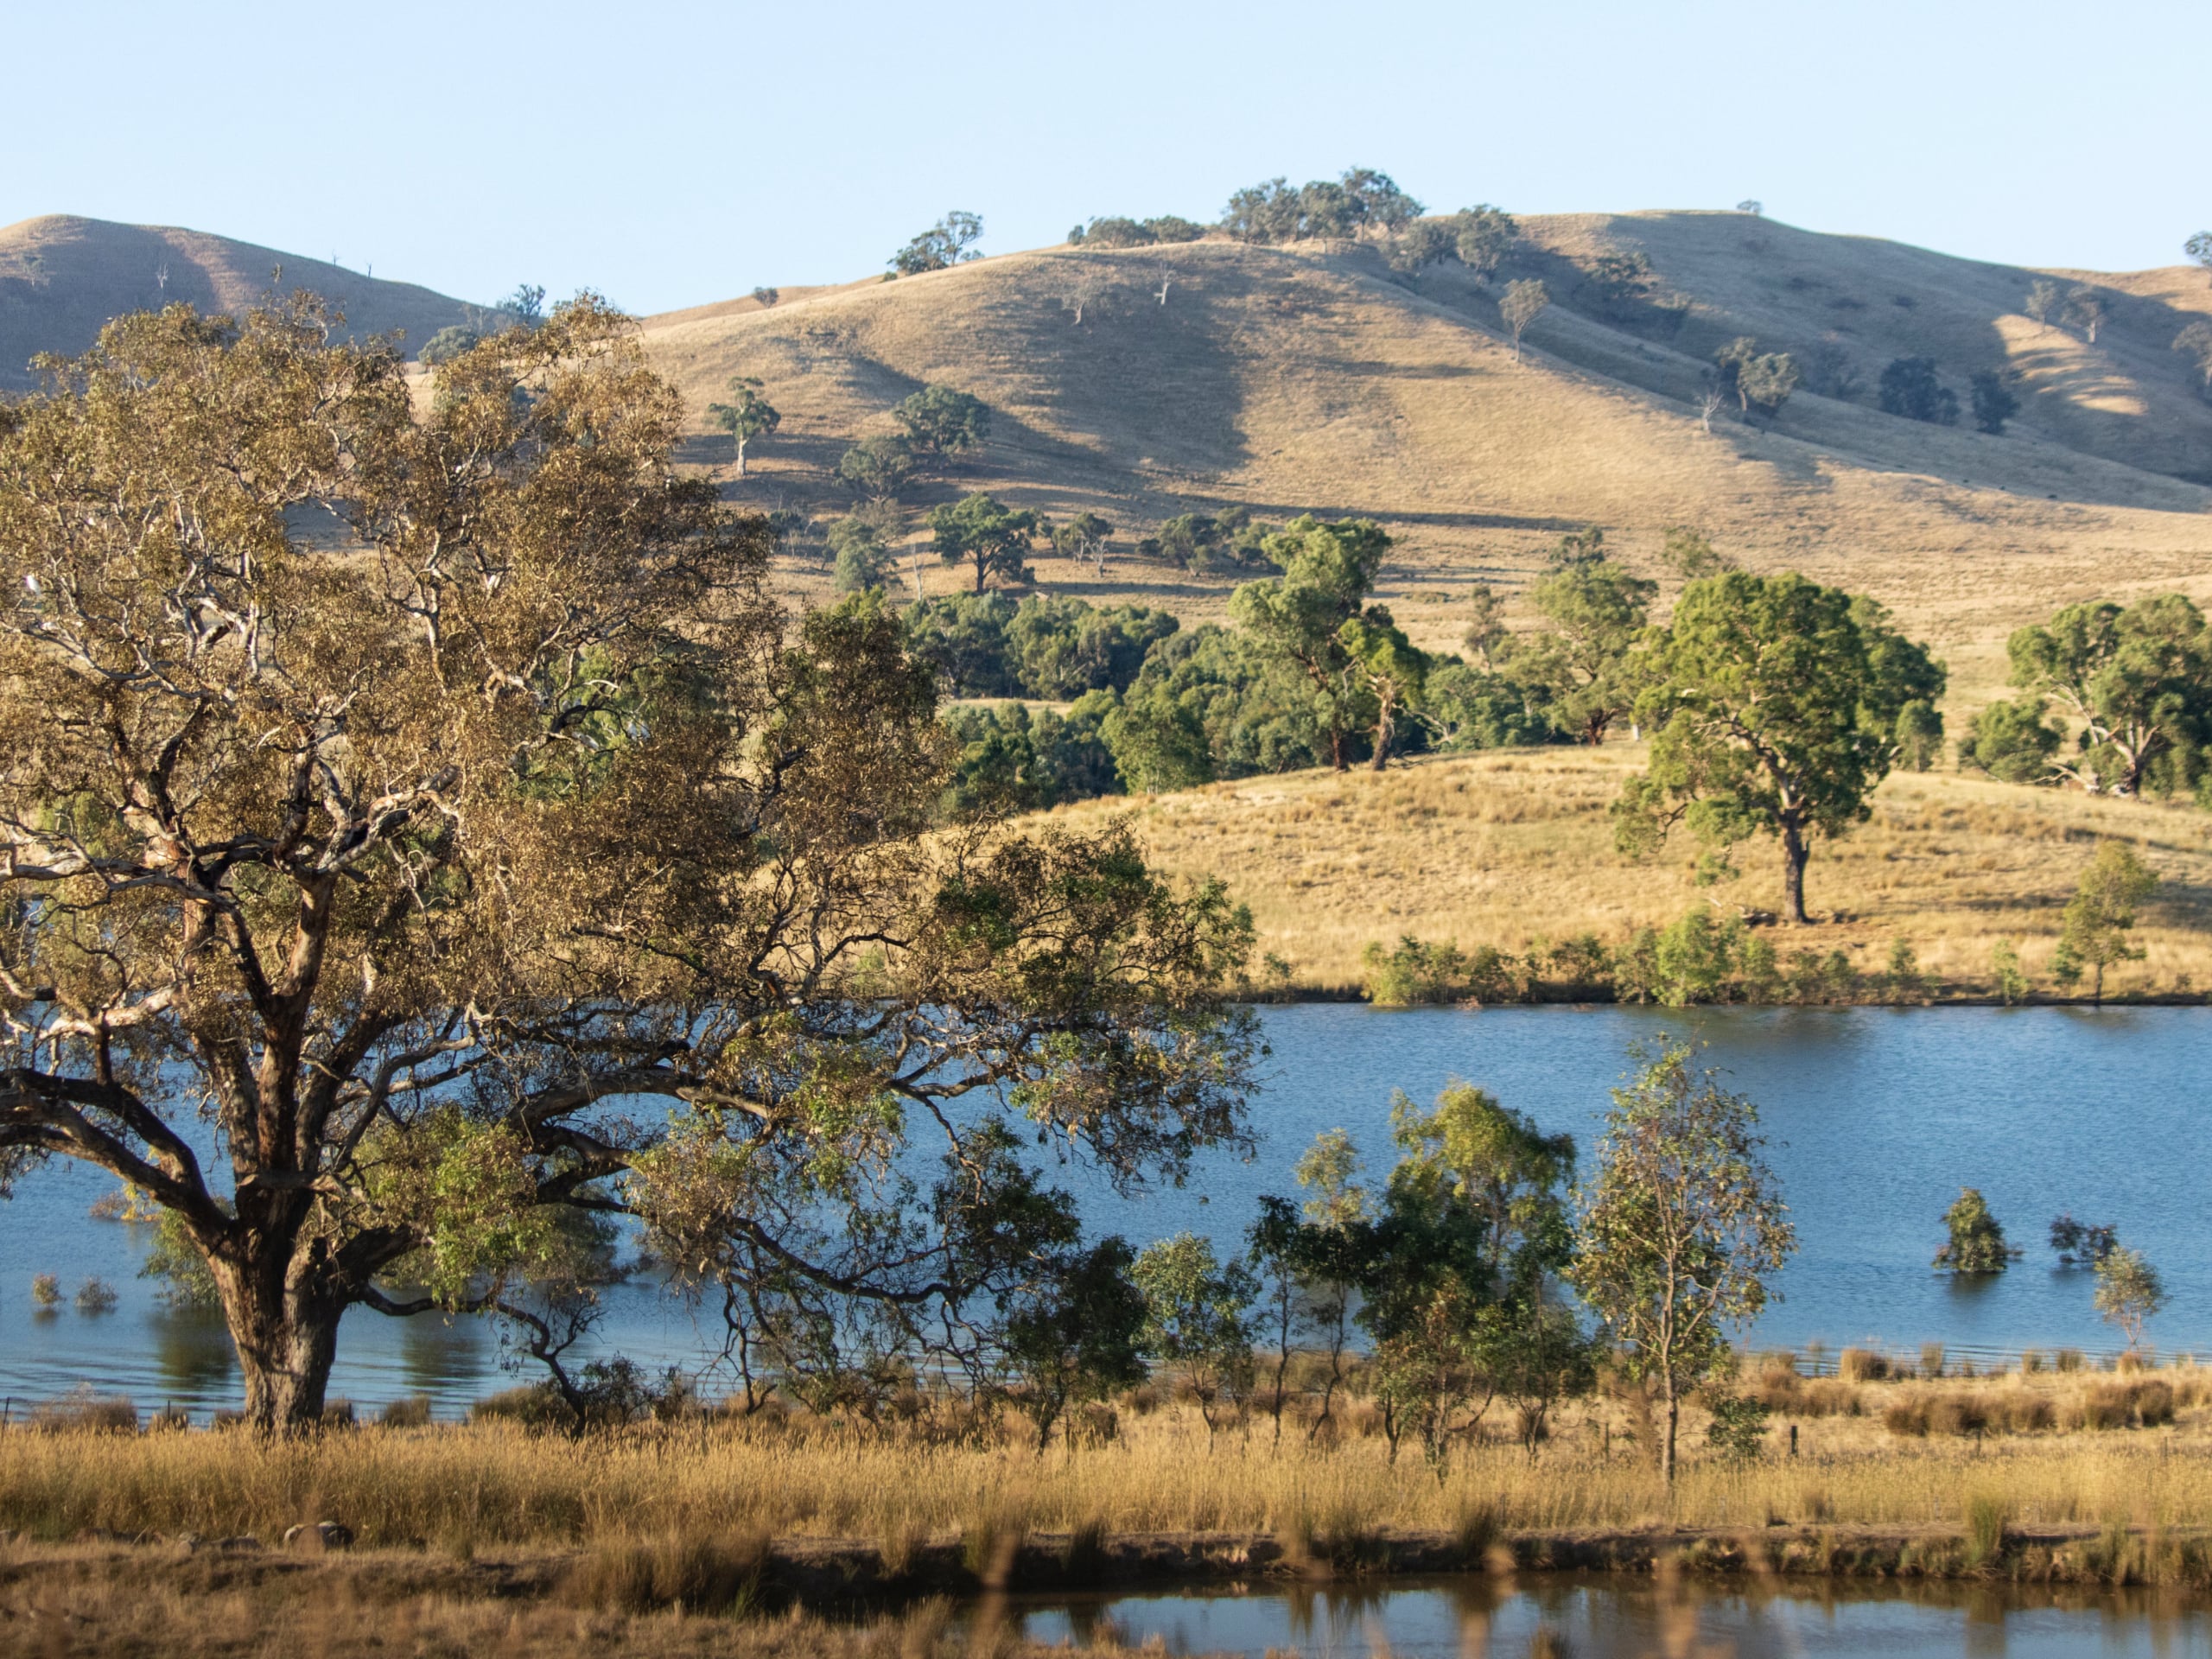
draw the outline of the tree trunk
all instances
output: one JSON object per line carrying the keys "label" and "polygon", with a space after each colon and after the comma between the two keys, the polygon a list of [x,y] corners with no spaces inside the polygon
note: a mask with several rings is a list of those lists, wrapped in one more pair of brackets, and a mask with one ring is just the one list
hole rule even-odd
{"label": "tree trunk", "polygon": [[1671,1490],[1676,1470],[1676,1444],[1679,1422],[1680,1405],[1674,1376],[1670,1369],[1663,1375],[1663,1389],[1665,1399],[1665,1427],[1661,1449],[1661,1470],[1663,1484]]}
{"label": "tree trunk", "polygon": [[1783,915],[1786,920],[1801,925],[1808,923],[1803,899],[1803,878],[1809,849],[1800,828],[1793,822],[1784,821],[1781,831],[1784,865]]}
{"label": "tree trunk", "polygon": [[1332,728],[1330,734],[1333,770],[1342,772],[1349,770],[1348,747],[1348,733],[1341,728]]}
{"label": "tree trunk", "polygon": [[741,478],[746,477],[746,439],[740,435],[736,442],[737,474]]}
{"label": "tree trunk", "polygon": [[346,1301],[308,1264],[297,1262],[263,1270],[258,1264],[236,1266],[219,1259],[210,1263],[221,1297],[226,1321],[238,1354],[245,1386],[245,1420],[255,1429],[287,1433],[314,1428],[321,1421],[340,1321]]}
{"label": "tree trunk", "polygon": [[1371,770],[1379,772],[1385,770],[1394,739],[1394,731],[1389,703],[1386,701],[1382,703],[1375,734],[1375,750],[1370,763]]}

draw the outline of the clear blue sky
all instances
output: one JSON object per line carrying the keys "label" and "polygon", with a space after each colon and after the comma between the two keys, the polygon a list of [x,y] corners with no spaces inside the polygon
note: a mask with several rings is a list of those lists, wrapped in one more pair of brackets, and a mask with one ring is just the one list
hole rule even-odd
{"label": "clear blue sky", "polygon": [[2204,0],[1853,0],[1617,3],[1611,0],[1336,0],[1336,3],[899,3],[498,5],[399,0],[352,6],[0,2],[0,61],[10,65],[0,223],[52,212],[201,228],[486,301],[528,279],[562,295],[586,284],[640,312],[873,272],[908,235],[953,207],[982,213],[990,252],[1051,243],[1094,213],[1215,215],[1233,188],[1280,173],[1295,181],[1374,165],[1436,209],[1487,200],[1522,212],[1727,206],[1754,196],[1776,217],[1816,230],[1879,235],[1999,262],[2121,269],[2178,263],[2184,237],[2212,223],[2212,178],[2204,163],[2212,5]]}

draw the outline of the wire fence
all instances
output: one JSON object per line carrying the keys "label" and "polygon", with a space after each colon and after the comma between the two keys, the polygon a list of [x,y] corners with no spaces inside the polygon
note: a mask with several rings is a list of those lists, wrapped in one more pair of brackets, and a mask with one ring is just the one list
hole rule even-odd
{"label": "wire fence", "polygon": [[[1846,1355],[1866,1356],[1890,1376],[1975,1376],[2026,1371],[2114,1370],[2131,1351],[2125,1349],[2091,1349],[2057,1345],[2005,1346],[1934,1342],[1911,1346],[1869,1342],[1834,1346],[1814,1342],[1794,1350],[1759,1351],[1752,1357],[1771,1363],[1788,1360],[1800,1375],[1809,1377],[1834,1376],[1843,1372]],[[2212,1365],[2212,1355],[2188,1351],[2161,1351],[2146,1344],[2133,1351],[2135,1362],[2144,1367]],[[1861,1360],[1862,1371],[1878,1369]]]}

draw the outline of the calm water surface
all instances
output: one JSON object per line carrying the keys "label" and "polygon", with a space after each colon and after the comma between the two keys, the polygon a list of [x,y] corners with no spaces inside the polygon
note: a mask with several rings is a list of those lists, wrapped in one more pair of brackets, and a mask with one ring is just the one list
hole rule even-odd
{"label": "calm water surface", "polygon": [[[1378,1181],[1391,1162],[1387,1111],[1395,1088],[1426,1103],[1452,1077],[1465,1077],[1591,1148],[1630,1041],[1666,1031],[1702,1038],[1730,1086],[1758,1102],[1802,1245],[1754,1341],[1764,1345],[1948,1343],[1958,1349],[2116,1345],[2091,1309],[2088,1275],[2056,1268],[2042,1235],[2058,1211],[2113,1225],[2165,1274],[2172,1304],[2151,1332],[2164,1350],[2212,1349],[2212,1253],[2203,1232],[2202,1179],[2212,1153],[2212,1009],[1506,1009],[1388,1013],[1344,1004],[1266,1009],[1267,1084],[1254,1109],[1257,1156],[1206,1160],[1187,1187],[1122,1200],[1071,1168],[1058,1178],[1080,1192],[1091,1224],[1142,1243],[1190,1227],[1228,1241],[1241,1234],[1260,1192],[1292,1192],[1291,1165],[1318,1131],[1342,1126],[1357,1137]],[[43,1397],[81,1382],[203,1410],[236,1399],[236,1370],[220,1326],[165,1314],[137,1274],[149,1230],[89,1220],[86,1209],[114,1183],[95,1172],[57,1164],[25,1179],[0,1213],[0,1395]],[[334,1391],[366,1404],[421,1390],[448,1411],[506,1382],[496,1332],[477,1321],[390,1320],[357,1308],[345,1322]],[[1966,1287],[1929,1271],[1943,1208],[1968,1184],[1980,1186],[2026,1256],[2001,1279]],[[618,1292],[603,1340],[640,1361],[699,1365],[715,1344],[683,1307],[643,1283]],[[34,1313],[29,1281],[44,1270],[72,1289],[89,1274],[107,1279],[123,1296],[111,1314]]]}
{"label": "calm water surface", "polygon": [[1830,1655],[2053,1659],[2089,1655],[2183,1659],[2212,1653],[2212,1618],[2175,1599],[2148,1592],[2072,1593],[2031,1587],[1878,1585],[1799,1589],[1689,1583],[1670,1591],[1640,1580],[1567,1578],[1508,1583],[1471,1578],[1395,1585],[1372,1592],[1268,1591],[1263,1593],[1103,1597],[1011,1604],[1000,1617],[1047,1643],[1111,1634],[1133,1648],[1156,1638],[1170,1654],[1391,1655],[1424,1659],[1522,1659],[1539,1630],[1550,1630],[1578,1659],[1779,1659]]}

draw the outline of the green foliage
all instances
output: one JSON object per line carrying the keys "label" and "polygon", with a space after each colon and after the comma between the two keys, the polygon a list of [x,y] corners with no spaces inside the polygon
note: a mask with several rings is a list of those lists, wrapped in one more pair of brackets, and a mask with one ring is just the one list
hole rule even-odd
{"label": "green foliage", "polygon": [[221,1298],[213,1276],[181,1214],[172,1210],[162,1210],[156,1224],[154,1239],[138,1276],[162,1281],[156,1297],[173,1311],[204,1313],[220,1312]]}
{"label": "green foliage", "polygon": [[1513,339],[1516,361],[1519,360],[1522,338],[1528,327],[1552,303],[1549,290],[1541,279],[1524,278],[1510,283],[1499,303],[1501,320]]}
{"label": "green foliage", "polygon": [[2126,607],[2108,600],[2068,606],[2046,624],[2019,629],[2008,640],[2012,683],[2028,696],[2020,710],[2039,720],[2052,703],[2079,728],[2074,756],[2051,759],[2050,770],[2081,785],[2088,793],[2140,794],[2148,785],[2184,791],[2202,770],[2196,751],[2212,732],[2212,640],[2202,613],[2183,594],[2151,594]]}
{"label": "green foliage", "polygon": [[1770,420],[1800,383],[1802,375],[1793,359],[1786,353],[1760,353],[1755,338],[1745,336],[1737,338],[1714,353],[1720,386],[1738,399],[1740,411],[1748,417],[1755,410]]}
{"label": "green foliage", "polygon": [[2013,1007],[2025,1000],[2031,986],[2023,969],[2017,948],[2010,938],[1999,939],[1992,950],[1992,974],[1997,994],[2004,1006]]}
{"label": "green foliage", "polygon": [[436,331],[424,344],[418,354],[418,360],[426,368],[438,367],[461,356],[476,346],[482,337],[479,331],[458,325],[449,325]]}
{"label": "green foliage", "polygon": [[1140,674],[1107,718],[1106,734],[1122,779],[1131,789],[1154,791],[1187,787],[1214,779],[1265,774],[1314,766],[1329,756],[1309,687],[1293,665],[1261,649],[1243,634],[1208,626],[1171,636],[1151,647]]}
{"label": "green foliage", "polygon": [[1926,988],[1926,977],[1918,966],[1916,956],[1910,941],[1900,938],[1891,940],[1882,988],[1885,1000],[1893,1004],[1912,1001],[1923,996]]}
{"label": "green foliage", "polygon": [[1765,1401],[1723,1389],[1708,1389],[1705,1402],[1710,1414],[1707,1440],[1714,1455],[1724,1463],[1743,1466],[1758,1460],[1764,1453],[1770,1409]]}
{"label": "green foliage", "polygon": [[2168,1300],[2161,1275],[2139,1251],[2116,1244],[2096,1260],[2094,1304],[2101,1317],[2120,1329],[2126,1337],[2130,1352],[2140,1347],[2144,1325],[2164,1308]]}
{"label": "green foliage", "polygon": [[1587,293],[1601,313],[1620,318],[1631,313],[1649,298],[1656,283],[1656,274],[1648,255],[1640,250],[1627,254],[1610,253],[1596,257],[1586,268],[1577,291]]}
{"label": "green foliage", "polygon": [[1102,577],[1105,575],[1107,549],[1114,525],[1096,512],[1085,511],[1054,527],[1052,539],[1054,549],[1064,556],[1081,562],[1095,563],[1097,574]]}
{"label": "green foliage", "polygon": [[880,435],[863,439],[849,447],[841,456],[836,467],[838,477],[863,498],[874,501],[896,500],[918,472],[918,462],[910,445],[902,437]]}
{"label": "green foliage", "polygon": [[1084,1404],[1098,1402],[1143,1381],[1146,1375],[1143,1346],[1148,1311],[1145,1297],[1130,1275],[1135,1259],[1125,1240],[1110,1236],[1087,1250],[1070,1253],[1046,1279],[1001,1301],[1001,1341],[1008,1370],[1019,1385],[1018,1403],[1037,1428],[1039,1450],[1047,1445],[1054,1423]]}
{"label": "green foliage", "polygon": [[1692,908],[1657,936],[1655,964],[1658,999],[1670,1007],[1722,1001],[1744,936],[1741,924],[1735,917],[1717,923],[1707,907]]}
{"label": "green foliage", "polygon": [[1157,1362],[1175,1370],[1198,1405],[1211,1438],[1224,1423],[1223,1405],[1239,1411],[1249,1396],[1255,1374],[1250,1311],[1259,1286],[1242,1262],[1218,1262],[1211,1241],[1187,1231],[1152,1245],[1137,1257],[1130,1274],[1145,1305],[1142,1345]]}
{"label": "green foliage", "polygon": [[1617,842],[1631,856],[1656,850],[1675,822],[1686,822],[1707,853],[1721,853],[1751,835],[1774,834],[1783,852],[1784,915],[1804,922],[1802,873],[1814,836],[1843,835],[1868,816],[1871,793],[1896,760],[1898,718],[1910,702],[1933,702],[1944,688],[1944,671],[1923,649],[1892,630],[1878,605],[1789,574],[1770,578],[1730,571],[1688,584],[1678,600],[1670,625],[1652,636],[1637,714],[1651,732],[1650,769],[1628,784],[1613,810]]}
{"label": "green foliage", "polygon": [[1536,693],[1550,724],[1578,734],[1589,745],[1601,744],[1613,722],[1632,709],[1640,687],[1640,669],[1633,652],[1646,627],[1656,583],[1630,575],[1598,550],[1595,556],[1562,558],[1531,588],[1529,600],[1549,627],[1516,639],[1503,653],[1502,668],[1511,678]]}
{"label": "green foliage", "polygon": [[1999,781],[2016,784],[2040,784],[2057,781],[2061,774],[2053,768],[2053,758],[2063,740],[2063,734],[2044,721],[2040,699],[2016,702],[1999,701],[1986,705],[1970,717],[1958,745],[1959,769],[1980,771]]}
{"label": "green foliage", "polygon": [[1432,667],[1427,675],[1421,713],[1437,736],[1438,747],[1456,751],[1538,746],[1571,741],[1574,734],[1554,725],[1544,690],[1501,672],[1486,672],[1454,660]]}
{"label": "green foliage", "polygon": [[1626,1087],[1615,1090],[1596,1179],[1578,1192],[1579,1219],[1567,1277],[1607,1327],[1628,1379],[1656,1383],[1668,1409],[1660,1459],[1662,1476],[1672,1482],[1680,1399],[1731,1364],[1726,1331],[1755,1321],[1769,1300],[1768,1280],[1783,1267],[1796,1242],[1775,1179],[1761,1157],[1757,1109],[1749,1100],[1720,1090],[1712,1073],[1693,1072],[1690,1049],[1662,1039],[1658,1048],[1630,1050],[1642,1069]]}
{"label": "green foliage", "polygon": [[2006,423],[2019,411],[2019,401],[2002,372],[1992,370],[1977,372],[1970,378],[1970,400],[1972,416],[1976,429],[1987,435],[2003,435]]}
{"label": "green foliage", "polygon": [[1941,385],[1934,359],[1925,357],[1902,357],[1892,359],[1885,368],[1878,385],[1878,404],[1884,413],[1926,423],[1947,426],[1957,424],[1960,410],[1956,394]]}
{"label": "green foliage", "polygon": [[896,556],[886,542],[880,524],[870,514],[856,513],[832,522],[826,536],[834,557],[833,588],[840,594],[859,593],[882,588],[895,569]]}
{"label": "green foliage", "polygon": [[887,262],[898,276],[912,276],[938,270],[982,257],[972,250],[972,245],[981,238],[983,227],[982,218],[971,213],[957,210],[946,213],[936,225],[916,235]]}
{"label": "green foliage", "polygon": [[1275,532],[1253,518],[1248,510],[1238,506],[1213,516],[1185,512],[1163,523],[1156,535],[1140,540],[1137,551],[1142,556],[1164,560],[1179,569],[1208,575],[1248,574],[1277,569],[1267,550],[1267,541]]}
{"label": "green foliage", "polygon": [[975,595],[983,594],[992,576],[1025,585],[1032,577],[1027,559],[1039,537],[1049,534],[1049,525],[1033,510],[1010,508],[983,492],[933,509],[928,519],[939,557],[947,564],[969,564],[972,569]]}
{"label": "green foliage", "polygon": [[1942,1217],[1948,1238],[1932,1261],[1936,1268],[1964,1275],[1984,1275],[2002,1273],[2022,1251],[2006,1244],[2003,1230],[1979,1190],[1967,1186]]}
{"label": "green foliage", "polygon": [[1068,238],[1071,244],[1083,246],[1116,249],[1161,244],[1175,244],[1198,240],[1205,234],[1205,227],[1171,214],[1138,221],[1126,217],[1094,217],[1086,226],[1079,226]]}
{"label": "green foliage", "polygon": [[2063,912],[2057,954],[2062,964],[2075,972],[2086,966],[2094,975],[2093,997],[2101,1002],[2106,969],[2116,963],[2142,959],[2143,948],[2128,944],[2126,936],[2135,925],[2138,909],[2155,891],[2158,879],[2126,843],[2102,841]]}
{"label": "green foliage", "polygon": [[1931,700],[1915,697],[1898,710],[1894,730],[1895,766],[1901,770],[1920,772],[1929,771],[1942,754],[1943,721]]}
{"label": "green foliage", "polygon": [[1668,526],[1663,534],[1662,559],[1685,582],[1717,575],[1736,568],[1732,560],[1715,550],[1708,536],[1701,531],[1689,526]]}
{"label": "green foliage", "polygon": [[1240,240],[1263,244],[1281,243],[1313,238],[1348,238],[1370,233],[1388,235],[1401,230],[1421,213],[1421,205],[1402,192],[1386,174],[1355,167],[1336,181],[1314,181],[1294,188],[1281,176],[1234,193],[1225,208],[1219,226]]}
{"label": "green foliage", "polygon": [[1101,698],[1080,699],[1067,715],[1012,702],[998,709],[969,707],[947,709],[942,720],[961,747],[946,794],[946,809],[957,817],[1036,810],[1122,791],[1112,754],[1103,736]]}
{"label": "green foliage", "polygon": [[745,474],[747,447],[751,441],[773,433],[780,426],[781,413],[760,394],[761,381],[756,378],[738,377],[728,382],[734,400],[728,404],[709,404],[707,412],[710,423],[730,434],[735,442],[739,475]]}
{"label": "green foliage", "polygon": [[1267,540],[1266,550],[1284,572],[1281,577],[1244,584],[1231,595],[1230,613],[1262,650],[1302,673],[1311,688],[1314,714],[1328,737],[1332,763],[1340,771],[1350,765],[1352,734],[1376,719],[1376,702],[1344,632],[1344,624],[1357,618],[1388,625],[1388,612],[1370,618],[1366,603],[1392,538],[1372,521],[1354,518],[1326,523],[1307,514]]}
{"label": "green foliage", "polygon": [[1376,714],[1370,744],[1370,763],[1376,771],[1383,768],[1393,748],[1399,711],[1419,709],[1423,703],[1429,660],[1395,624],[1385,608],[1370,605],[1363,613],[1346,620],[1339,630],[1339,639],[1350,659],[1351,668]]}
{"label": "green foliage", "polygon": [[1126,688],[1136,679],[1154,645],[1175,634],[1179,626],[1172,614],[1140,607],[1093,607],[1080,600],[1032,596],[1017,603],[1003,592],[949,596],[915,603],[902,613],[908,648],[939,671],[950,694],[958,696],[1020,696],[1058,702],[1097,690]]}
{"label": "green foliage", "polygon": [[991,416],[988,407],[972,394],[933,383],[902,400],[892,410],[913,452],[939,461],[975,449],[988,439]]}
{"label": "green foliage", "polygon": [[1379,942],[1370,942],[1363,951],[1363,995],[1376,1006],[1397,1007],[1449,1004],[1465,1000],[1469,995],[1469,960],[1454,942],[1432,944],[1405,935],[1395,949],[1386,950]]}

